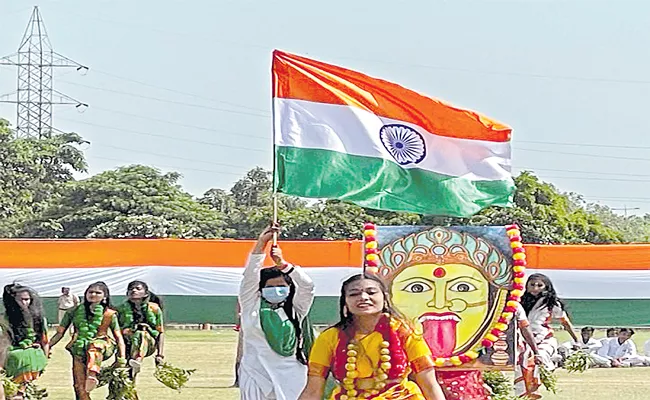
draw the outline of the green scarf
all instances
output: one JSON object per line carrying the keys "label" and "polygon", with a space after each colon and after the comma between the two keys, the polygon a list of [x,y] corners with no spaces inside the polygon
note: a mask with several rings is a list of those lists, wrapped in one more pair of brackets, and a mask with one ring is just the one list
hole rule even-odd
{"label": "green scarf", "polygon": [[279,313],[284,310],[280,307],[275,309],[271,307],[271,304],[262,299],[260,306],[260,318],[261,326],[266,338],[267,342],[274,351],[278,354],[285,357],[294,355],[297,342],[296,334],[294,326],[288,318],[284,319]]}
{"label": "green scarf", "polygon": [[73,355],[79,356],[83,356],[86,352],[88,344],[94,339],[95,339],[103,319],[104,307],[100,304],[92,306],[92,317],[90,321],[86,320],[85,309],[83,305],[78,306],[74,311],[73,318],[74,325],[78,330],[78,334],[75,341],[73,342],[70,350]]}

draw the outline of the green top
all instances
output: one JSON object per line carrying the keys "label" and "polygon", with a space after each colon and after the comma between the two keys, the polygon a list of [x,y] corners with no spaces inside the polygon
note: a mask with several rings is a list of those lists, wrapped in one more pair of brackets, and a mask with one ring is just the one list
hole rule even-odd
{"label": "green top", "polygon": [[[146,301],[141,303],[142,312],[145,317],[146,321],[142,322],[148,326],[149,333],[156,339],[164,330],[163,314],[162,310],[158,304]],[[128,330],[132,331],[136,329],[134,319],[133,310],[130,302],[126,301],[117,307],[119,323],[123,330]],[[122,332],[128,337],[129,332]]]}
{"label": "green top", "polygon": [[[101,305],[95,305],[92,310],[93,314],[90,320],[86,318],[84,305],[82,304],[67,311],[64,316],[60,324],[59,331],[65,331],[72,323],[77,331],[77,335],[75,339],[71,344],[70,350],[74,355],[81,356],[85,353],[88,344],[93,340],[107,335],[107,330],[119,331],[119,325],[116,313],[108,309],[105,310]],[[101,326],[105,316],[110,316],[110,323],[100,331]]]}

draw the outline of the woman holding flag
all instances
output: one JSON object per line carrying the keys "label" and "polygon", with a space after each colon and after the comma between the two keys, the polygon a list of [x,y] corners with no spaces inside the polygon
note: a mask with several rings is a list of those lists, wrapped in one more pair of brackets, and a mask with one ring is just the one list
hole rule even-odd
{"label": "woman holding flag", "polygon": [[239,299],[241,311],[241,322],[243,354],[239,368],[239,384],[242,400],[294,400],[298,398],[306,383],[307,369],[306,364],[311,328],[307,317],[314,298],[314,285],[310,277],[299,267],[286,262],[279,247],[273,245],[271,249],[271,257],[275,263],[273,267],[263,268],[268,244],[280,230],[279,224],[275,223],[262,232],[248,259],[240,288]]}

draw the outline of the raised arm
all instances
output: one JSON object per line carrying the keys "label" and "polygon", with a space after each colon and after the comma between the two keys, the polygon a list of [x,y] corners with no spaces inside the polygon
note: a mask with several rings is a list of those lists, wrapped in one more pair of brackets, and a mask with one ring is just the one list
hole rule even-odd
{"label": "raised arm", "polygon": [[314,299],[314,284],[312,280],[304,271],[300,266],[294,265],[285,261],[281,248],[277,246],[273,246],[271,250],[271,257],[282,272],[290,276],[296,287],[296,292],[293,301],[293,305],[297,313],[303,317],[308,314]]}
{"label": "raised arm", "polygon": [[239,297],[240,308],[245,308],[255,300],[259,289],[259,272],[263,265],[265,257],[265,251],[268,244],[273,238],[273,235],[279,232],[279,225],[274,225],[266,228],[260,235],[247,261],[240,286]]}

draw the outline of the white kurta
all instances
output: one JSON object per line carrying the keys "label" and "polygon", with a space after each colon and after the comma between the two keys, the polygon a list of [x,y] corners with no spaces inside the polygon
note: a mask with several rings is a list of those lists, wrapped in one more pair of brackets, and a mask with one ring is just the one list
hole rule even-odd
{"label": "white kurta", "polygon": [[578,346],[581,350],[588,354],[595,353],[602,347],[602,342],[599,340],[592,337],[585,344],[581,337],[578,342],[571,341],[563,343],[561,346],[568,350],[569,354],[573,353],[574,349],[574,346]]}
{"label": "white kurta", "polygon": [[530,323],[530,328],[533,334],[539,350],[539,355],[542,362],[548,370],[553,371],[556,367],[553,360],[557,353],[558,343],[550,324],[553,319],[564,320],[567,316],[563,309],[558,305],[554,306],[550,311],[543,303],[543,298],[537,302],[528,315],[528,319]]}
{"label": "white kurta", "polygon": [[603,343],[603,345],[592,358],[596,364],[602,367],[611,367],[611,362],[614,360],[618,360],[624,366],[631,366],[650,365],[650,358],[638,354],[635,343],[630,338],[621,344],[617,338],[611,338]]}
{"label": "white kurta", "polygon": [[[259,289],[260,273],[266,254],[251,254],[247,262],[240,288],[239,299],[241,311],[241,327],[243,334],[243,352],[239,372],[241,400],[296,400],[306,384],[307,374],[307,367],[299,362],[295,356],[284,357],[276,353],[268,344],[260,322],[259,315],[261,296]],[[314,299],[314,285],[310,277],[299,267],[295,266],[290,275],[296,287],[293,303],[294,309],[300,321],[308,314]],[[281,308],[279,312],[284,314]]]}

